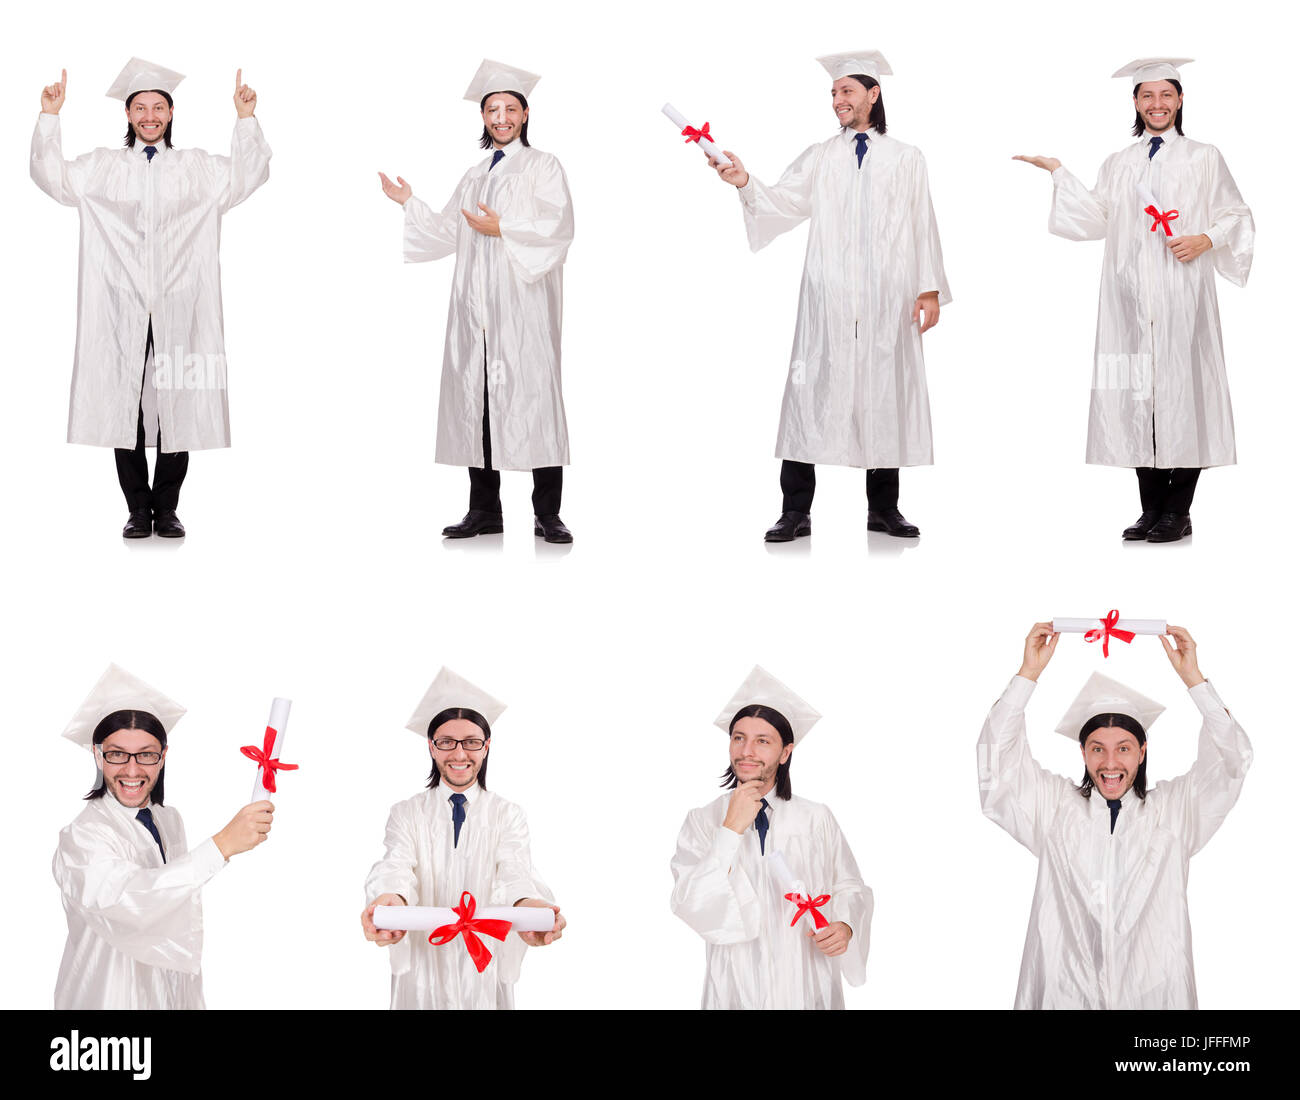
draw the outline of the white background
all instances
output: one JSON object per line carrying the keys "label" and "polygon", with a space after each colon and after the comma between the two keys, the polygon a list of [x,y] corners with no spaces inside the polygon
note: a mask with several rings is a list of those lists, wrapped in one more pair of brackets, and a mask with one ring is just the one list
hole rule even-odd
{"label": "white background", "polygon": [[[386,1007],[387,960],[359,934],[363,877],[380,852],[387,807],[421,788],[428,755],[403,723],[443,662],[511,704],[495,730],[490,785],[528,810],[537,865],[571,920],[561,944],[532,954],[516,993],[520,1007],[688,1007],[699,1003],[704,945],[668,911],[670,854],[685,811],[714,797],[726,749],[711,720],[755,661],[789,683],[827,717],[794,756],[795,791],[832,806],[878,899],[867,985],[847,994],[857,1007],[1009,1007],[1036,873],[1033,857],[979,814],[974,744],[986,710],[1018,667],[1023,636],[1036,619],[1122,612],[1187,624],[1201,645],[1201,665],[1255,741],[1256,761],[1238,806],[1191,869],[1190,901],[1202,1006],[1296,1006],[1294,642],[1295,445],[1293,35],[1273,4],[892,6],[869,18],[835,6],[661,4],[645,15],[539,1],[472,6],[170,4],[147,15],[77,3],[16,15],[0,69],[7,398],[0,409],[6,504],[3,664],[10,792],[0,936],[13,948],[0,1007],[48,1007],[65,937],[48,861],[93,774],[90,759],[57,734],[109,660],[122,664],[191,708],[174,735],[166,788],[195,841],[219,828],[246,798],[254,769],[237,748],[259,740],[272,695],[294,698],[276,826],[268,845],[235,859],[205,890],[207,1000],[211,1007]],[[222,257],[234,448],[194,454],[180,509],[188,540],[123,543],[124,510],[108,452],[63,443],[75,323],[77,219],[30,184],[24,161],[42,87],[68,68],[64,155],[120,142],[123,115],[102,93],[133,53],[191,74],[177,94],[176,143],[226,151],[235,67],[259,93],[257,115],[275,152],[270,183],[225,219]],[[861,46],[881,47],[898,73],[884,82],[890,134],[925,151],[954,301],[925,340],[938,465],[903,472],[903,511],[925,531],[919,546],[866,533],[861,472],[823,468],[812,539],[774,550],[760,536],[780,511],[774,441],[806,229],[750,255],[737,202],[658,112],[665,99],[712,129],[766,181],[835,128],[819,54]],[[1118,533],[1139,511],[1133,474],[1082,463],[1101,247],[1048,236],[1049,177],[1009,156],[1053,153],[1089,183],[1105,155],[1129,141],[1130,87],[1107,74],[1133,57],[1184,54],[1185,133],[1220,147],[1256,217],[1260,242],[1248,289],[1218,283],[1241,465],[1205,473],[1194,511],[1196,537],[1176,546],[1122,545]],[[526,475],[505,475],[505,537],[444,544],[438,531],[464,512],[465,473],[432,464],[436,398],[451,264],[403,266],[399,210],[381,195],[375,172],[400,173],[437,207],[476,157],[480,120],[462,92],[484,54],[540,72],[529,136],[566,166],[578,223],[566,270],[565,389],[573,446],[562,514],[577,535],[569,553],[532,539]],[[1150,740],[1151,779],[1179,774],[1193,756],[1199,718],[1153,638],[1114,648],[1104,670],[1170,705]],[[1033,748],[1044,765],[1075,775],[1079,752],[1049,731],[1101,654],[1066,637],[1029,710]]]}

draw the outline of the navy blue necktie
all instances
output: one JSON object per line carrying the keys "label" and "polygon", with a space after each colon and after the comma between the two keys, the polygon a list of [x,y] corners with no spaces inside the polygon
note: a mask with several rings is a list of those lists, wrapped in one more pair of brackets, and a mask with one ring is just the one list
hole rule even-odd
{"label": "navy blue necktie", "polygon": [[761,854],[765,854],[765,840],[769,827],[769,823],[765,812],[770,806],[765,798],[761,800],[761,807],[755,818],[755,826],[758,832],[760,841],[760,850]]}
{"label": "navy blue necktie", "polygon": [[158,151],[156,147],[156,146],[150,145],[143,147],[147,158],[147,162],[151,162],[151,161]]}
{"label": "navy blue necktie", "polygon": [[157,844],[164,863],[166,863],[166,857],[160,834],[153,820],[151,810],[147,807],[139,810],[135,819],[146,828]]}
{"label": "navy blue necktie", "polygon": [[855,134],[856,142],[856,155],[859,170],[867,150],[868,138],[868,134],[864,132]]}
{"label": "navy blue necktie", "polygon": [[452,819],[454,827],[454,839],[453,846],[457,848],[460,831],[466,817],[464,808],[466,801],[466,796],[460,793],[454,793],[449,797],[452,804]]}
{"label": "navy blue necktie", "polygon": [[1110,832],[1113,834],[1116,821],[1122,805],[1121,800],[1107,800],[1107,805],[1110,810],[1111,819],[1110,826]]}
{"label": "navy blue necktie", "polygon": [[1148,157],[1149,159],[1153,158],[1163,142],[1163,138],[1159,136],[1153,136],[1149,145]]}
{"label": "navy blue necktie", "polygon": [[498,149],[494,153],[492,161],[489,167],[489,172],[506,156],[502,150]]}

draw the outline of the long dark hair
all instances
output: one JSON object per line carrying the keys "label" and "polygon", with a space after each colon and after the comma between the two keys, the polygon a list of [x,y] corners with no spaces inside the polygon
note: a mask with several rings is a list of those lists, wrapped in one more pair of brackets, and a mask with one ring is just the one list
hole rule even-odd
{"label": "long dark hair", "polygon": [[[129,96],[126,101],[126,107],[128,111],[133,100],[137,95],[147,92],[162,95],[165,99],[170,110],[174,109],[173,97],[167,92],[160,89],[140,89]],[[134,129],[128,121],[127,131],[125,136],[124,145],[129,148],[135,147],[137,136]],[[166,148],[172,148],[172,130],[173,120],[169,116],[169,121],[163,135],[163,142]]]}
{"label": "long dark hair", "polygon": [[[1174,126],[1178,136],[1183,136],[1182,122],[1183,118],[1183,109],[1181,103],[1183,92],[1180,80],[1168,79],[1169,83],[1175,88],[1180,98],[1180,104],[1175,115]],[[1138,137],[1142,136],[1145,130],[1145,124],[1140,113],[1135,110],[1135,121],[1131,136]],[[1135,101],[1141,84],[1134,86],[1133,96]]]}
{"label": "long dark hair", "polygon": [[[434,716],[428,725],[427,738],[432,742],[436,730],[448,721],[464,719],[474,723],[482,732],[485,740],[490,739],[491,733],[489,724],[484,716],[472,708],[446,708]],[[427,785],[428,790],[439,786],[440,775],[435,762],[431,761],[431,770]],[[477,781],[480,787],[486,790],[486,773],[488,760],[485,754],[477,773]]]}
{"label": "long dark hair", "polygon": [[[505,91],[501,92],[492,92],[483,96],[480,102],[480,113],[484,110],[486,103],[491,96],[499,94],[508,94],[515,97],[520,103],[524,111],[528,111],[528,103],[526,98],[522,93],[515,91]],[[492,148],[493,142],[488,128],[485,123],[479,143],[482,150]],[[526,119],[522,125],[519,137],[521,144],[526,147],[531,147],[528,138],[528,123]]]}
{"label": "long dark hair", "polygon": [[[1128,715],[1111,713],[1095,715],[1082,726],[1079,736],[1080,746],[1085,746],[1089,734],[1097,729],[1110,728],[1120,728],[1134,735],[1140,746],[1146,745],[1146,734],[1141,724]],[[1144,757],[1136,771],[1132,788],[1140,800],[1144,800],[1147,792],[1146,771],[1146,761]],[[1094,788],[1094,782],[1085,764],[1085,771],[1082,782],[1077,789],[1083,797],[1089,798]]]}
{"label": "long dark hair", "polygon": [[[98,724],[92,734],[92,746],[98,746],[113,733],[122,730],[139,730],[154,737],[160,742],[161,750],[165,750],[167,745],[167,734],[160,720],[151,713],[143,711],[119,710],[106,715]],[[164,767],[160,769],[150,795],[151,803],[158,805],[164,805]],[[106,785],[102,782],[83,797],[86,801],[102,798],[106,792]]]}
{"label": "long dark hair", "polygon": [[[781,737],[783,746],[793,744],[794,736],[789,721],[779,711],[760,704],[750,704],[738,710],[731,720],[728,731],[729,736],[734,730],[736,723],[743,718],[752,717],[760,718],[774,727]],[[777,798],[788,801],[792,796],[790,773],[791,756],[786,762],[779,764],[777,770],[774,789]],[[730,764],[721,777],[722,781],[721,786],[727,789],[734,789],[740,782]]]}
{"label": "long dark hair", "polygon": [[[873,127],[882,135],[886,133],[886,120],[882,89],[881,94],[871,108],[869,119],[869,125]],[[850,74],[851,78],[859,82],[868,90],[879,86],[878,81],[866,74]]]}

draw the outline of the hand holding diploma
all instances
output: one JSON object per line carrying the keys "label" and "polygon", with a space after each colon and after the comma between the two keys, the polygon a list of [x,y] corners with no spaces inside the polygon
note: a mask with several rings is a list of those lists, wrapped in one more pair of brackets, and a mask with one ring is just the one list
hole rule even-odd
{"label": "hand holding diploma", "polygon": [[277,787],[275,775],[277,771],[297,770],[298,765],[282,763],[279,758],[281,753],[291,704],[291,700],[277,697],[273,700],[262,747],[244,746],[240,752],[259,764],[250,802],[264,800],[270,795],[276,793]]}
{"label": "hand holding diploma", "polygon": [[405,937],[407,931],[403,928],[378,928],[374,921],[375,909],[380,906],[389,907],[406,906],[405,899],[396,894],[388,893],[380,896],[362,911],[361,922],[365,938],[379,946],[392,946]]}
{"label": "hand holding diploma", "polygon": [[524,942],[530,946],[546,946],[560,938],[568,922],[560,913],[560,907],[539,899],[525,898],[517,900],[515,908],[528,907],[553,910],[553,925],[550,930],[534,931],[521,929],[518,924],[514,924],[514,928]]}
{"label": "hand holding diploma", "polygon": [[711,139],[709,132],[709,122],[704,123],[701,129],[697,130],[670,104],[665,104],[661,110],[678,128],[688,143],[696,142],[714,166],[731,167],[731,162],[728,157]]}
{"label": "hand holding diploma", "polygon": [[264,842],[268,837],[271,828],[274,806],[270,801],[260,800],[247,805],[236,814],[227,825],[212,838],[224,859],[228,860],[234,855],[248,851]]}

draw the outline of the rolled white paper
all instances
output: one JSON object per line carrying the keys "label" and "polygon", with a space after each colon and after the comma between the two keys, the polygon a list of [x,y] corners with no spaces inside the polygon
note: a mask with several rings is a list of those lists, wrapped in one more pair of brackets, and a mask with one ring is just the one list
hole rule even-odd
{"label": "rolled white paper", "polygon": [[[719,147],[707,138],[701,137],[698,144],[707,157],[716,158],[723,167],[731,167],[732,163]],[[662,107],[662,112],[678,127],[679,133],[683,133],[690,124],[671,104],[667,103]]]}
{"label": "rolled white paper", "polygon": [[1137,194],[1143,210],[1148,206],[1154,206],[1157,210],[1161,209],[1153,193],[1144,181],[1139,180],[1136,185]]}
{"label": "rolled white paper", "polygon": [[[271,754],[273,759],[280,759],[292,700],[277,697],[273,699],[267,726],[275,731],[275,739]],[[273,794],[263,786],[263,767],[258,764],[251,802],[272,798]]]}
{"label": "rolled white paper", "polygon": [[781,894],[793,893],[805,897],[810,897],[804,883],[795,876],[779,850],[774,849],[766,857],[769,862],[770,867],[777,880]]}
{"label": "rolled white paper", "polygon": [[[452,909],[440,907],[402,906],[376,906],[372,917],[377,929],[430,932],[436,928],[450,924],[454,925],[460,918]],[[553,931],[555,914],[552,909],[524,906],[476,907],[473,919],[494,919],[510,921],[513,931],[546,932]]]}
{"label": "rolled white paper", "polygon": [[[1168,633],[1166,620],[1128,619],[1119,619],[1111,629],[1128,631],[1138,635],[1162,635]],[[1104,626],[1103,618],[1052,618],[1052,631],[1059,633],[1084,633],[1095,629],[1099,630]]]}

